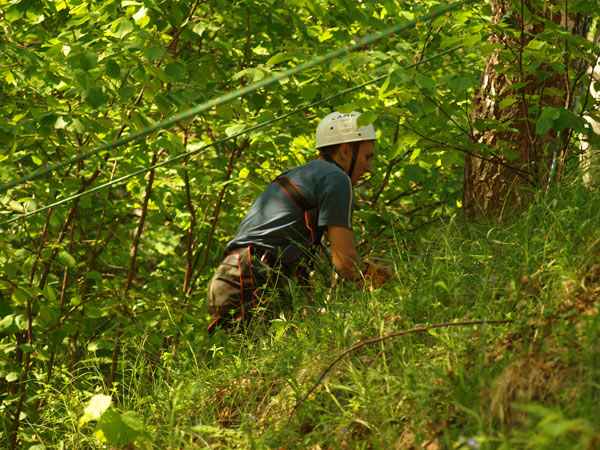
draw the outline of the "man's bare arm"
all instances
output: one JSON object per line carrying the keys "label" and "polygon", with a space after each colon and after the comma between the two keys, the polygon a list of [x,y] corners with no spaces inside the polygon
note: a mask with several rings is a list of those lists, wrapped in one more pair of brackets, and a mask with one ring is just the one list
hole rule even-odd
{"label": "man's bare arm", "polygon": [[352,231],[350,228],[335,226],[328,226],[328,235],[331,247],[332,257],[332,262],[337,271],[347,279],[354,280],[360,277],[360,260],[355,245]]}

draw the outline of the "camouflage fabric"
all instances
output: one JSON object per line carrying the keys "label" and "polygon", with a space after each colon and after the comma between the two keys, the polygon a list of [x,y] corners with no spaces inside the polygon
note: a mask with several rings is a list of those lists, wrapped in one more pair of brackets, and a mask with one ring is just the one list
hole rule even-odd
{"label": "camouflage fabric", "polygon": [[243,247],[232,252],[227,255],[217,269],[208,286],[207,298],[208,310],[211,315],[217,316],[225,314],[232,310],[239,310],[244,314],[246,309],[256,306],[256,302],[254,290],[264,284],[264,278],[260,273],[259,266],[252,270],[252,263],[250,255],[249,247]]}
{"label": "camouflage fabric", "polygon": [[281,288],[286,284],[285,279],[277,270],[264,263],[259,257],[255,255],[255,250],[248,246],[233,250],[226,255],[208,284],[207,295],[207,305],[209,314],[216,318],[209,327],[210,332],[216,327],[228,328],[232,323],[243,322],[251,316],[253,312],[265,302],[267,297],[265,288]]}

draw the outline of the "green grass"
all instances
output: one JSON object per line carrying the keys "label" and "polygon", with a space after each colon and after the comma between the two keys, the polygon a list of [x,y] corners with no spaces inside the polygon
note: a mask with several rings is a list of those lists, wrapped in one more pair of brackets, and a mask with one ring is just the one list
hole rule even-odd
{"label": "green grass", "polygon": [[[91,357],[79,368],[79,379],[65,380],[64,387],[49,389],[43,393],[48,408],[41,433],[48,448],[59,448],[60,440],[73,448],[103,448],[94,435],[95,421],[79,426],[86,402],[95,393],[109,393],[118,411],[136,411],[149,438],[137,442],[139,448],[384,448],[470,448],[493,449],[534,448],[598,448],[600,441],[600,319],[598,312],[600,285],[600,197],[581,186],[569,186],[540,197],[529,210],[507,223],[471,224],[455,218],[433,230],[380,243],[392,260],[397,278],[376,291],[362,291],[339,283],[330,289],[325,275],[313,291],[315,307],[271,321],[258,321],[248,333],[230,336],[222,332],[208,339],[199,325],[179,323],[180,339],[159,357],[149,357],[142,337],[128,343],[117,386],[109,392],[101,381],[107,365]],[[419,325],[468,320],[492,320],[512,319],[513,323],[447,327],[390,339],[355,351],[336,364],[305,402],[293,409],[338,353],[360,340]],[[306,304],[299,295],[294,306]]]}

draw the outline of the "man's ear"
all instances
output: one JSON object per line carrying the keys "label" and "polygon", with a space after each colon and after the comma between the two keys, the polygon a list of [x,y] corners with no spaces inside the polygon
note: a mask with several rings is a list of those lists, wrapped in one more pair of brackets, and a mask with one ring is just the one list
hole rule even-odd
{"label": "man's ear", "polygon": [[348,143],[341,143],[338,149],[338,153],[339,153],[342,160],[350,160],[352,156],[353,151],[352,146]]}

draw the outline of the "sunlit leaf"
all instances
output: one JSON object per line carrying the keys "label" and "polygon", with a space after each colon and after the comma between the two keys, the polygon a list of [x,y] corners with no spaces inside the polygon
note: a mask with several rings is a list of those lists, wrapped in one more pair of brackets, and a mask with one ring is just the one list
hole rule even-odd
{"label": "sunlit leaf", "polygon": [[357,122],[357,126],[359,127],[369,125],[374,122],[377,118],[377,114],[371,111],[365,111],[358,117]]}
{"label": "sunlit leaf", "polygon": [[134,30],[134,27],[132,23],[128,20],[125,19],[121,21],[120,22],[115,32],[116,36],[117,36],[122,39]]}
{"label": "sunlit leaf", "polygon": [[75,258],[66,251],[63,250],[58,253],[58,258],[65,266],[70,267],[75,267],[76,263],[76,262]]}
{"label": "sunlit leaf", "polygon": [[284,61],[288,60],[292,58],[292,55],[288,52],[281,52],[276,54],[267,60],[266,65],[270,67],[278,64]]}
{"label": "sunlit leaf", "polygon": [[80,424],[83,424],[93,420],[98,420],[105,412],[109,408],[111,404],[112,400],[111,396],[101,394],[97,394],[92,397],[89,401],[87,405],[84,410],[84,415],[80,419]]}

